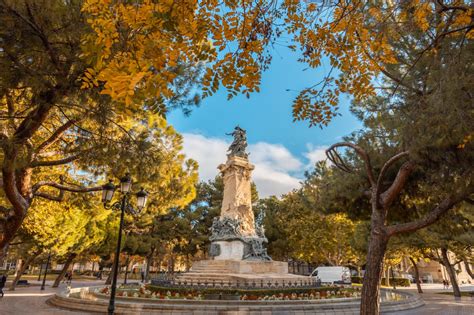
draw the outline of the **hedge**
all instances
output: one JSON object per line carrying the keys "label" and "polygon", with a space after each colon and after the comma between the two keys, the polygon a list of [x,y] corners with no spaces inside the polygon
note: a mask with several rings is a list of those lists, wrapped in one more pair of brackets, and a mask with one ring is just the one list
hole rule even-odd
{"label": "hedge", "polygon": [[[410,285],[410,280],[406,278],[389,278],[390,285],[393,285],[394,282],[396,286],[409,287]],[[362,277],[356,276],[351,277],[351,283],[361,284],[362,282]],[[382,278],[382,283],[385,283],[385,278]]]}

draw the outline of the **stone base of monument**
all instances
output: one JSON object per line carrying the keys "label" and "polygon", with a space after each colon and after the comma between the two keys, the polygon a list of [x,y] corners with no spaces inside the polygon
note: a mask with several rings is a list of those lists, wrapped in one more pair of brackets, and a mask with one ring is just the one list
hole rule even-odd
{"label": "stone base of monument", "polygon": [[205,272],[216,271],[235,274],[265,274],[269,273],[276,274],[288,274],[288,265],[286,262],[272,261],[256,261],[234,260],[202,260],[194,263],[191,269],[192,272]]}
{"label": "stone base of monument", "polygon": [[257,261],[235,260],[202,260],[194,263],[190,271],[177,276],[174,282],[178,282],[197,285],[206,283],[210,284],[214,283],[233,286],[260,286],[292,284],[296,286],[301,285],[308,285],[311,281],[310,277],[291,274],[288,273],[288,265],[286,262],[272,261]]}

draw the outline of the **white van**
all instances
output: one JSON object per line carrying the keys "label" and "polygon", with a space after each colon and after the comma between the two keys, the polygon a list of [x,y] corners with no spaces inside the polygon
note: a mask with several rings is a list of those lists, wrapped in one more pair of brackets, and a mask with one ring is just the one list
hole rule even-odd
{"label": "white van", "polygon": [[310,277],[316,277],[321,283],[342,284],[351,284],[351,275],[349,267],[337,266],[332,266],[330,267],[322,266],[317,268],[311,273]]}

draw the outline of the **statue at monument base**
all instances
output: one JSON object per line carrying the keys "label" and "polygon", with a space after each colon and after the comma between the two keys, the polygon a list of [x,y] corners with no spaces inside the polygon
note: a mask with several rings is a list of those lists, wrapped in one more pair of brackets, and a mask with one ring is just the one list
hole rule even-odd
{"label": "statue at monument base", "polygon": [[227,217],[221,218],[215,217],[211,229],[212,234],[210,238],[212,242],[209,249],[209,255],[214,259],[229,259],[252,260],[260,260],[271,261],[264,244],[268,242],[267,238],[263,234],[263,228],[259,227],[255,230],[262,231],[262,234],[251,237],[242,235],[240,228],[241,224],[240,220],[237,218],[233,219]]}

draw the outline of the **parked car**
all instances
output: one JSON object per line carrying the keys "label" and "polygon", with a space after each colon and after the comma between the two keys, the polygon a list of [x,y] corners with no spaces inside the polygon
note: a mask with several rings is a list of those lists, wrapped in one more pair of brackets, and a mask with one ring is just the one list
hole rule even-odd
{"label": "parked car", "polygon": [[339,266],[332,266],[330,267],[322,266],[317,268],[311,273],[310,277],[316,277],[321,283],[338,284],[351,284],[351,275],[349,267]]}

